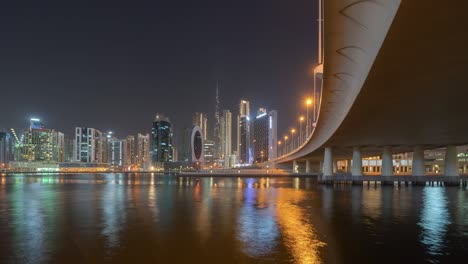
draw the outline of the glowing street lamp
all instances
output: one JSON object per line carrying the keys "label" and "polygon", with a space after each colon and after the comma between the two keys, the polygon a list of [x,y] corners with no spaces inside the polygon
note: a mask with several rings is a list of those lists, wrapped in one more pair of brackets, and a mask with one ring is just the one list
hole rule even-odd
{"label": "glowing street lamp", "polygon": [[313,102],[311,98],[307,98],[309,99],[306,99],[306,105],[307,113],[306,130],[306,137],[308,137],[310,128],[309,129],[310,124],[309,115],[309,106],[311,106]]}
{"label": "glowing street lamp", "polygon": [[304,139],[303,138],[302,128],[302,124],[304,120],[304,117],[302,116],[301,115],[299,119],[300,125],[300,143],[302,143]]}
{"label": "glowing street lamp", "polygon": [[297,131],[295,129],[291,129],[291,139],[292,149],[294,149],[295,148],[294,143],[294,133]]}
{"label": "glowing street lamp", "polygon": [[[279,142],[277,143],[279,147],[277,150],[279,152],[278,150],[280,150],[282,142],[281,141],[277,141]],[[280,156],[282,155],[281,153]]]}
{"label": "glowing street lamp", "polygon": [[288,145],[287,144],[288,136],[286,136],[288,135],[284,136],[285,146],[285,153],[289,152],[288,151],[288,146],[287,148]]}

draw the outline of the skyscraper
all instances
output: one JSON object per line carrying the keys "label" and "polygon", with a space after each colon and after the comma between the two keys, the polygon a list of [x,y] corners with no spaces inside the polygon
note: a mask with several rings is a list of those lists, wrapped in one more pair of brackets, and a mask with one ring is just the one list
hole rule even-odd
{"label": "skyscraper", "polygon": [[173,150],[172,146],[173,138],[173,134],[171,124],[168,118],[164,117],[163,115],[157,114],[153,123],[152,132],[152,163],[163,162],[169,162],[173,161]]}
{"label": "skyscraper", "polygon": [[133,135],[129,135],[126,139],[126,159],[125,164],[128,165],[132,165],[136,164],[135,145],[135,138]]}
{"label": "skyscraper", "polygon": [[214,135],[213,139],[214,143],[214,153],[213,151],[214,159],[216,160],[220,159],[222,155],[222,148],[223,150],[222,139],[223,135],[222,134],[222,124],[221,126],[222,119],[220,111],[221,110],[220,105],[219,84],[217,81],[216,88],[216,100],[214,117],[215,121],[214,128]]}
{"label": "skyscraper", "polygon": [[75,130],[74,146],[73,157],[73,161],[77,162],[92,163],[102,163],[103,161],[104,137],[101,131],[93,128],[81,127],[76,127]]}
{"label": "skyscraper", "polygon": [[144,135],[139,133],[137,135],[137,162],[141,168],[147,168],[149,167],[149,163],[151,159],[150,156],[150,138],[149,134]]}
{"label": "skyscraper", "polygon": [[24,131],[22,139],[21,150],[21,161],[37,161],[58,162],[63,161],[64,146],[63,139],[63,133],[56,131],[53,129],[48,129],[43,126],[39,119],[32,118],[30,128]]}
{"label": "skyscraper", "polygon": [[4,132],[0,131],[0,168],[4,167],[11,161],[13,161],[13,156],[11,152],[12,148],[10,148],[11,142],[14,138],[8,132]]}
{"label": "skyscraper", "polygon": [[126,144],[126,140],[114,138],[110,138],[112,139],[108,139],[108,162],[111,166],[118,167],[122,167],[125,165],[126,155],[127,146]]}
{"label": "skyscraper", "polygon": [[224,159],[224,163],[225,167],[229,167],[230,162],[229,162],[231,154],[232,154],[232,113],[228,110],[223,110],[222,127],[221,131],[222,139],[221,143],[222,145],[222,158]]}
{"label": "skyscraper", "polygon": [[[199,126],[202,131],[204,139],[205,141],[207,138],[208,124],[207,119],[208,121],[207,114],[205,113],[197,112],[193,115],[192,120],[192,125],[195,126]],[[189,129],[191,133],[191,128],[189,128]]]}
{"label": "skyscraper", "polygon": [[269,160],[274,159],[277,157],[278,137],[277,126],[278,120],[277,122],[278,112],[275,110],[271,110],[269,113]]}
{"label": "skyscraper", "polygon": [[239,163],[245,164],[250,162],[250,116],[249,118],[250,112],[250,105],[249,101],[241,100],[239,114],[237,120],[237,150],[239,157]]}

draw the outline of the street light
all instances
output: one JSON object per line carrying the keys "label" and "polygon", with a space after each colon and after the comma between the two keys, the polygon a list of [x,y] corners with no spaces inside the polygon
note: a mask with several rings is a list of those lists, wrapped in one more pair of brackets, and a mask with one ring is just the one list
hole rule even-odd
{"label": "street light", "polygon": [[[278,144],[279,148],[277,149],[277,153],[278,151],[281,147],[282,142],[280,141],[278,141]],[[279,155],[282,156],[282,154]]]}
{"label": "street light", "polygon": [[311,98],[307,98],[309,99],[306,99],[307,117],[306,128],[306,137],[308,137],[310,128],[308,127],[310,127],[309,123],[310,125],[309,114],[309,106],[312,105],[313,102]]}
{"label": "street light", "polygon": [[302,116],[301,115],[299,119],[300,123],[300,141],[302,145],[303,139],[304,141],[303,137],[302,128],[302,124],[304,120],[304,117]]}
{"label": "street light", "polygon": [[292,149],[294,149],[294,133],[297,131],[295,129],[291,129],[291,139]]}
{"label": "street light", "polygon": [[289,152],[288,151],[287,144],[288,136],[286,136],[288,135],[284,136],[285,146],[285,153]]}

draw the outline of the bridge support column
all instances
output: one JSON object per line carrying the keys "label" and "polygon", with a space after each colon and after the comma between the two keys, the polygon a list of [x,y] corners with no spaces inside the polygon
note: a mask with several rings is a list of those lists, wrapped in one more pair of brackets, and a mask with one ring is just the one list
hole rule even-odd
{"label": "bridge support column", "polygon": [[[449,145],[446,147],[445,162],[445,169],[444,173],[447,178],[447,179],[444,183],[444,185],[449,186],[447,185],[459,186],[459,181],[458,177],[459,175],[458,164],[457,149],[455,145]],[[453,180],[449,180],[449,177],[455,177],[457,178]]]}
{"label": "bridge support column", "polygon": [[423,176],[425,175],[424,156],[424,149],[422,145],[418,145],[414,147],[413,153],[412,172],[412,176]]}
{"label": "bridge support column", "polygon": [[346,160],[346,173],[351,174],[351,160],[347,159],[349,160]]}
{"label": "bridge support column", "polygon": [[311,164],[310,160],[306,160],[305,168],[305,172],[307,173],[311,173]]}
{"label": "bridge support column", "polygon": [[[381,175],[384,177],[393,176],[393,161],[391,149],[389,146],[385,146],[383,149],[382,160],[382,171]],[[381,183],[388,185],[393,185],[393,180],[391,181],[385,181],[385,180]]]}
{"label": "bridge support column", "polygon": [[298,168],[297,161],[295,160],[293,160],[293,173],[298,173]]}
{"label": "bridge support column", "polygon": [[332,176],[333,174],[333,165],[332,152],[332,148],[330,147],[326,147],[324,151],[324,155],[323,170],[323,175],[326,176]]}
{"label": "bridge support column", "polygon": [[361,149],[358,147],[354,147],[353,149],[353,153],[352,172],[352,176],[363,176],[362,169],[362,158]]}

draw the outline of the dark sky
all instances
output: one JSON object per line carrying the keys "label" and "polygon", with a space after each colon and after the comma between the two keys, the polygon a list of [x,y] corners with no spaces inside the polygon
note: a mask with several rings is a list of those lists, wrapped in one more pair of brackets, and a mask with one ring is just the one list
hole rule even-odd
{"label": "dark sky", "polygon": [[231,110],[235,116],[238,112],[238,103],[241,98],[250,99],[253,109],[262,106],[279,111],[280,127],[290,127],[288,120],[297,117],[301,98],[311,90],[313,81],[310,70],[316,61],[317,9],[315,1],[307,0],[243,0],[229,1],[211,0],[153,1],[88,1],[60,1],[54,2],[36,1],[29,7],[22,1],[10,1],[0,5],[0,128],[26,128],[30,117],[41,117],[47,127],[71,133],[75,126],[95,127],[104,131],[113,130],[121,137],[139,132],[150,132],[154,114],[159,112],[169,116],[178,130],[189,124],[193,112],[200,111],[213,113],[214,109],[216,79],[220,81],[222,107]]}

